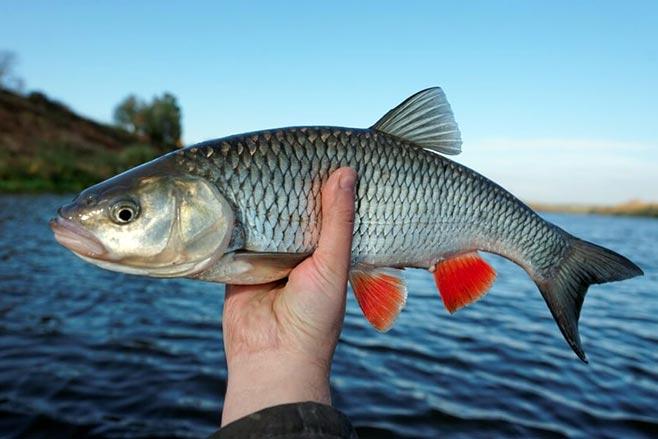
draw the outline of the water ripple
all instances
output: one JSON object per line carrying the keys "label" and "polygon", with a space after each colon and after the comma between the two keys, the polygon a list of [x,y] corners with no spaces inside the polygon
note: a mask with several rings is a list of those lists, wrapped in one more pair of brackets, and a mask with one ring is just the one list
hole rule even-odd
{"label": "water ripple", "polygon": [[[639,263],[647,274],[643,279],[592,287],[582,312],[581,335],[592,364],[580,364],[562,338],[534,284],[521,269],[501,258],[487,256],[500,275],[491,292],[476,304],[451,316],[444,310],[429,273],[420,269],[405,271],[410,293],[408,303],[392,331],[382,335],[369,327],[350,293],[343,334],[335,358],[331,383],[335,404],[350,416],[362,437],[591,437],[650,437],[658,431],[658,268],[658,220],[588,216],[550,215],[549,219],[581,237],[615,249]],[[45,222],[63,198],[54,196],[0,196],[3,215],[0,222],[0,435],[12,437],[49,437],[54,430],[63,436],[112,437],[200,437],[216,430],[227,380],[220,325],[223,286],[183,280],[154,280],[107,272],[84,263],[56,245]]]}

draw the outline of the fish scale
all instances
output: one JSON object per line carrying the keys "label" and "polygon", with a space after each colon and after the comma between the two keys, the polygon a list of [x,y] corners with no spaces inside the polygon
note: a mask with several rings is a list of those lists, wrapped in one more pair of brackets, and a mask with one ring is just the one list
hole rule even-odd
{"label": "fish scale", "polygon": [[[560,229],[552,227],[515,198],[484,177],[450,160],[384,133],[328,127],[304,127],[259,132],[202,144],[193,152],[186,152],[178,157],[179,164],[212,181],[233,204],[247,221],[244,249],[259,252],[308,253],[316,248],[321,222],[320,187],[332,171],[343,166],[353,167],[359,175],[352,256],[354,261],[383,265],[430,266],[440,257],[468,249],[477,249],[510,255],[540,271],[560,262],[568,243]],[[288,187],[297,181],[301,182],[300,190],[291,192]],[[214,151],[209,160],[206,156],[208,147]],[[525,237],[519,246],[519,236]]]}

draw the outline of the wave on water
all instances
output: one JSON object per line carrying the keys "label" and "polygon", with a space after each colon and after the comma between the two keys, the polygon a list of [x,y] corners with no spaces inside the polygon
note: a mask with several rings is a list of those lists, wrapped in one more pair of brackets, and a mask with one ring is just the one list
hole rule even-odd
{"label": "wave on water", "polygon": [[[384,335],[370,328],[350,295],[345,325],[333,364],[332,387],[335,405],[350,417],[362,437],[625,437],[650,437],[658,432],[658,265],[658,221],[652,219],[551,214],[549,219],[577,236],[614,249],[640,265],[646,273],[643,278],[592,287],[585,300],[581,320],[581,335],[591,364],[582,364],[563,340],[534,284],[521,269],[498,257],[488,257],[498,272],[498,280],[489,294],[475,304],[451,316],[443,308],[430,275],[423,270],[406,270],[410,299],[393,329]],[[55,243],[46,222],[62,199],[56,196],[0,196],[0,436],[17,437],[81,437],[200,437],[217,430],[227,380],[221,335],[222,286],[193,281],[148,279],[104,271],[82,262]]]}

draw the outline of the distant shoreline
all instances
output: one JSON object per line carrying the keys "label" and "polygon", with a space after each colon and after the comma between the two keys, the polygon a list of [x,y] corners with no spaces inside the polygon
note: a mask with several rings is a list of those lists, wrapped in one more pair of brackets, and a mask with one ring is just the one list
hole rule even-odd
{"label": "distant shoreline", "polygon": [[539,212],[556,213],[591,214],[595,214],[617,216],[632,216],[658,218],[658,203],[652,203],[636,200],[632,200],[627,202],[608,206],[580,204],[566,204],[528,203],[530,207]]}

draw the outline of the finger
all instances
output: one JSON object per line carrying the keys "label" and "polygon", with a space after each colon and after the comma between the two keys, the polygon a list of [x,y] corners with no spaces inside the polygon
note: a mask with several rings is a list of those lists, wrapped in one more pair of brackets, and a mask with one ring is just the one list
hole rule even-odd
{"label": "finger", "polygon": [[322,191],[322,223],[320,236],[317,249],[312,256],[322,277],[334,286],[345,285],[350,264],[353,229],[354,225],[356,172],[350,168],[340,168],[330,176]]}

